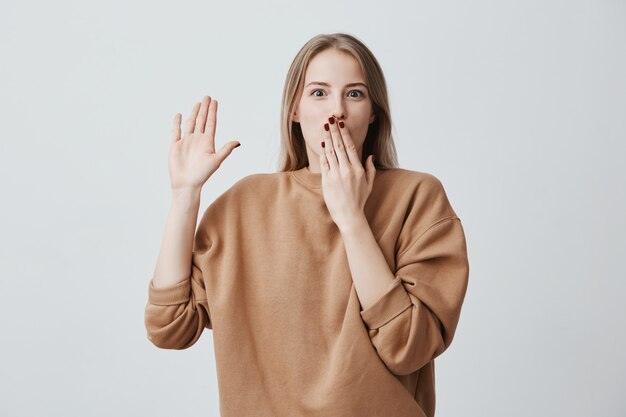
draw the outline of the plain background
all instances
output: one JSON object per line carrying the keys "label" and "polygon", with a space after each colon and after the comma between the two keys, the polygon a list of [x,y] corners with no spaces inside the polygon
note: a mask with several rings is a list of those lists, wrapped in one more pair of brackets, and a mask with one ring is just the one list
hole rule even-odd
{"label": "plain background", "polygon": [[251,2],[1,1],[0,6],[1,235],[0,304],[0,416],[124,416],[219,415],[212,333],[208,330],[189,350],[169,351],[155,348],[146,337],[143,320],[149,280],[154,268],[171,199],[167,164],[172,118],[179,111],[185,120],[195,102],[207,93],[220,101],[216,145],[235,139],[242,143],[204,187],[200,212],[229,186],[248,174],[277,171],[280,103],[285,74],[298,49],[315,34],[344,31],[362,39],[379,59],[387,79],[400,167],[432,173],[442,181],[466,231],[470,261],[470,285],[453,345],[436,360],[437,417],[618,416],[626,415],[626,302],[625,246],[626,32],[626,5],[623,0],[383,2],[375,1]]}

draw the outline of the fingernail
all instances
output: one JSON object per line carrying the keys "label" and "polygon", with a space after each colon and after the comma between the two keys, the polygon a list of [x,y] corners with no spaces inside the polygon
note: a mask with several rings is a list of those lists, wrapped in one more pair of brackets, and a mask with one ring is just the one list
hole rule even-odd
{"label": "fingernail", "polygon": [[330,124],[326,123],[324,125],[325,130],[328,131],[329,131],[329,125]]}
{"label": "fingernail", "polygon": [[330,124],[334,124],[334,119],[333,117],[329,117],[329,119],[328,119],[330,123]]}
{"label": "fingernail", "polygon": [[339,123],[339,127],[342,128],[344,128],[344,124],[343,121],[340,121]]}
{"label": "fingernail", "polygon": [[322,148],[325,148],[325,142],[322,141],[321,144]]}
{"label": "fingernail", "polygon": [[241,144],[242,143],[238,143],[235,147],[235,148],[240,146]]}

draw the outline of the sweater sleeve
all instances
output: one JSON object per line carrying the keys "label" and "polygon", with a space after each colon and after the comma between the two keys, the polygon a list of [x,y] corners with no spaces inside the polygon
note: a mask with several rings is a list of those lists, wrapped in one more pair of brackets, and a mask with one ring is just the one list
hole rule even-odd
{"label": "sweater sleeve", "polygon": [[205,212],[195,236],[192,254],[192,264],[189,278],[175,284],[165,287],[154,287],[152,278],[148,287],[148,301],[145,308],[145,326],[148,338],[155,346],[165,349],[185,349],[193,345],[200,337],[204,328],[212,329],[209,309],[205,287],[202,266],[211,245],[207,236],[206,227],[207,216]]}
{"label": "sweater sleeve", "polygon": [[469,269],[464,231],[460,219],[449,210],[448,215],[430,224],[405,248],[396,257],[395,279],[390,285],[388,290],[377,302],[361,312],[362,318],[367,328],[371,341],[382,360],[390,371],[397,375],[407,375],[418,370],[446,350],[451,343],[457,326],[468,283]]}

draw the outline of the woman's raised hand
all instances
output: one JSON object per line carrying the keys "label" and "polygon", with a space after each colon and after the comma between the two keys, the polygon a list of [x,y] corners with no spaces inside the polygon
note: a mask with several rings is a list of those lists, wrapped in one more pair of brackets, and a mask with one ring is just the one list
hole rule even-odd
{"label": "woman's raised hand", "polygon": [[185,124],[184,130],[181,138],[181,120],[182,116],[179,112],[174,117],[172,134],[173,138],[169,154],[169,173],[173,190],[192,189],[200,189],[208,179],[219,167],[225,159],[240,143],[236,141],[225,143],[216,153],[214,140],[217,121],[217,101],[209,96],[204,96],[201,102],[195,104],[190,115]]}

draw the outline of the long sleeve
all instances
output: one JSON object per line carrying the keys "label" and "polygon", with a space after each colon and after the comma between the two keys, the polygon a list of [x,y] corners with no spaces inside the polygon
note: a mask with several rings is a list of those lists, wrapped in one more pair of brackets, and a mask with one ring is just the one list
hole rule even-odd
{"label": "long sleeve", "polygon": [[421,368],[448,348],[452,341],[459,318],[468,283],[469,271],[465,236],[461,222],[449,205],[441,184],[435,181],[432,190],[433,201],[437,203],[436,215],[446,214],[421,229],[419,233],[413,235],[414,239],[396,256],[395,278],[388,290],[375,304],[360,312],[373,344],[380,357],[390,371],[397,375],[408,375]]}
{"label": "long sleeve", "polygon": [[192,256],[192,266],[189,279],[167,287],[154,287],[152,278],[149,283],[148,294],[148,301],[145,308],[145,324],[148,338],[155,346],[165,349],[185,349],[193,345],[200,337],[204,328],[212,329],[212,325],[204,282],[202,266],[211,245],[207,236],[205,224],[207,219],[206,211],[195,234]]}

